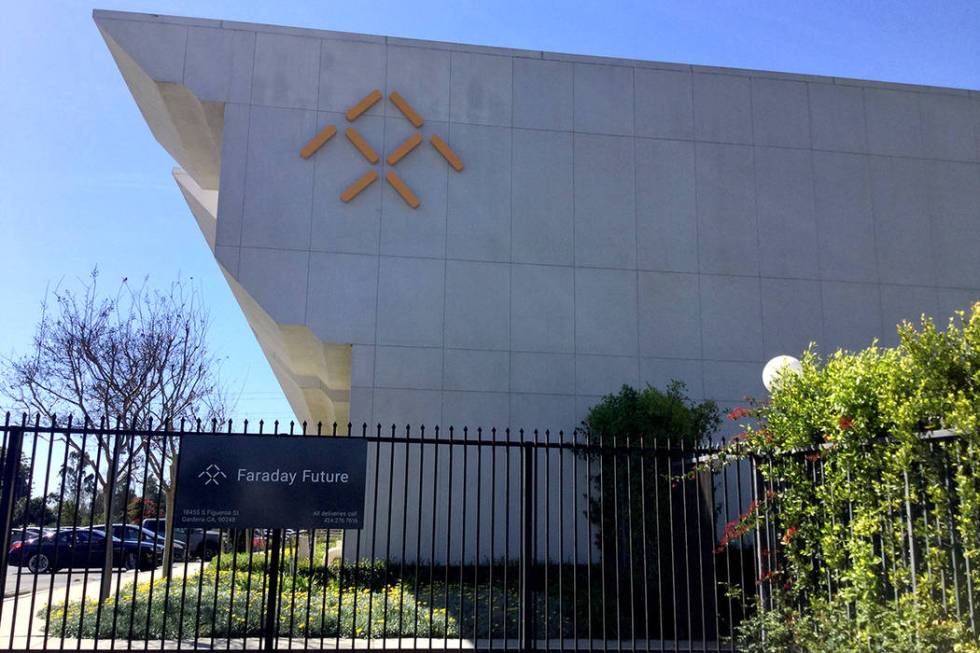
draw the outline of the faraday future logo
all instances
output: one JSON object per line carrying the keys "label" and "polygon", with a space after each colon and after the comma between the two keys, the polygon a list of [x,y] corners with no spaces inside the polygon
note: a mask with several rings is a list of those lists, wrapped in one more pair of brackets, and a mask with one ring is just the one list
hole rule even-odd
{"label": "faraday future logo", "polygon": [[219,485],[219,478],[227,478],[227,476],[217,464],[212,463],[198,475],[199,478],[204,477],[205,479],[204,485],[206,486],[210,484]]}
{"label": "faraday future logo", "polygon": [[[386,180],[401,197],[407,205],[414,209],[420,205],[420,200],[393,168],[401,160],[415,149],[423,141],[421,132],[417,131],[389,154],[386,158],[388,169],[385,175]],[[345,131],[346,137],[365,159],[369,165],[374,166],[380,162],[380,156],[354,127],[350,126]],[[343,191],[340,196],[343,202],[349,202],[379,178],[377,171],[372,167]],[[408,102],[396,91],[391,91],[388,96],[389,100],[418,131],[425,121]],[[463,162],[459,157],[440,136],[433,134],[430,139],[431,145],[457,173],[463,171]],[[308,159],[337,133],[336,125],[330,124],[313,137],[300,151],[301,158]],[[382,99],[383,95],[380,90],[375,89],[347,111],[345,115],[348,122],[352,123],[375,104]]]}

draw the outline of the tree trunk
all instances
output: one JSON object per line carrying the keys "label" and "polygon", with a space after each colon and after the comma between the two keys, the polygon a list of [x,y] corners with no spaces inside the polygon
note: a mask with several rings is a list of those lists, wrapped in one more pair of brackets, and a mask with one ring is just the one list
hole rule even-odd
{"label": "tree trunk", "polygon": [[118,461],[122,440],[122,436],[117,433],[114,437],[111,459],[108,472],[106,486],[104,492],[104,516],[106,548],[98,602],[103,603],[111,594],[113,563],[114,543],[112,537],[112,504],[115,491],[116,477],[118,473]]}
{"label": "tree trunk", "polygon": [[[173,527],[176,489],[176,477],[177,457],[171,461],[170,480],[169,484],[165,485],[165,527],[164,546],[165,548],[163,562],[164,572],[165,576],[168,580],[172,579],[173,567],[173,553],[174,531]],[[190,553],[189,549],[190,541],[184,543],[185,545],[184,553],[185,557]]]}
{"label": "tree trunk", "polygon": [[110,596],[113,570],[113,563],[114,543],[112,539],[112,491],[105,491],[103,501],[103,518],[105,526],[105,546],[106,546],[101,579],[99,595],[99,602],[102,603]]}

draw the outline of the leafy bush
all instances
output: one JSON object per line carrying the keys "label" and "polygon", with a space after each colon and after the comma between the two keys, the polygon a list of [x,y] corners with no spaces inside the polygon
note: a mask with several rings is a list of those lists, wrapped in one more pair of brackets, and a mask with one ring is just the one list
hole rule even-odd
{"label": "leafy bush", "polygon": [[927,593],[922,595],[906,594],[897,601],[874,605],[870,610],[855,613],[853,607],[839,600],[814,599],[805,609],[792,608],[790,598],[780,594],[775,598],[776,608],[757,612],[754,617],[744,621],[739,628],[739,650],[745,653],[911,653],[980,653],[980,645],[964,623],[945,613],[940,604]]}
{"label": "leafy bush", "polygon": [[619,393],[604,396],[601,401],[590,409],[581,429],[593,442],[610,443],[614,441],[622,444],[628,441],[637,446],[662,446],[683,444],[692,447],[706,443],[720,423],[718,409],[713,400],[695,404],[687,395],[685,383],[674,380],[662,391],[650,386],[639,391],[624,384]]}
{"label": "leafy bush", "polygon": [[[890,349],[873,346],[858,352],[837,351],[824,361],[812,348],[803,354],[801,374],[783,376],[767,402],[734,412],[748,419],[744,433],[713,462],[720,465],[732,458],[756,457],[767,460],[760,468],[769,489],[724,540],[733,540],[750,530],[743,525],[769,527],[774,550],[766,551],[765,591],[789,594],[782,606],[763,611],[756,626],[766,625],[770,644],[784,634],[789,642],[805,633],[821,646],[811,650],[965,650],[965,626],[956,621],[954,605],[977,604],[980,585],[980,478],[976,473],[980,460],[980,308],[977,303],[970,314],[960,313],[942,330],[926,317],[917,328],[907,322],[899,327],[899,346]],[[836,597],[832,604],[811,598],[826,595],[829,586]],[[955,434],[937,439],[928,434],[938,429]],[[806,605],[806,610],[789,609],[787,605]]]}
{"label": "leafy bush", "polygon": [[[672,552],[690,544],[690,560],[710,563],[711,542],[700,542],[699,533],[711,531],[713,496],[702,496],[704,489],[691,482],[674,489],[670,478],[690,467],[690,455],[680,453],[681,448],[689,450],[707,444],[720,423],[719,411],[714,401],[694,402],[687,395],[684,383],[672,380],[663,391],[647,385],[642,391],[624,385],[618,393],[605,396],[590,410],[579,431],[591,444],[603,447],[586,452],[592,488],[588,495],[588,513],[598,557],[609,573],[603,576],[606,593],[603,637],[617,637],[643,629],[649,638],[712,639],[715,634],[705,631],[707,621],[695,616],[714,612],[714,589],[704,576],[692,582],[686,575],[690,572]],[[645,601],[628,601],[619,596],[620,582],[623,587],[657,586],[659,591]],[[673,453],[663,455],[637,452],[638,448],[676,449]],[[636,560],[663,560],[663,564],[639,565]],[[708,602],[689,600],[703,593]],[[673,600],[660,603],[663,596],[673,596]],[[626,454],[623,447],[635,448]],[[664,516],[675,515],[675,521]]]}

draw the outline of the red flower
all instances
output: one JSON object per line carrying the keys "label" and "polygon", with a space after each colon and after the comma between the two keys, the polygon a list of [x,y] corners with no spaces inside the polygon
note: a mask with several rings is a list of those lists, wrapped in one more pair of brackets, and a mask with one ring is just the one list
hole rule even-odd
{"label": "red flower", "polygon": [[787,545],[791,539],[795,536],[798,531],[797,527],[789,527],[784,534],[782,538],[782,544]]}
{"label": "red flower", "polygon": [[752,410],[744,407],[736,407],[727,414],[728,419],[736,421],[750,415]]}
{"label": "red flower", "polygon": [[838,424],[840,429],[845,431],[851,429],[853,425],[853,419],[845,416],[840,418]]}

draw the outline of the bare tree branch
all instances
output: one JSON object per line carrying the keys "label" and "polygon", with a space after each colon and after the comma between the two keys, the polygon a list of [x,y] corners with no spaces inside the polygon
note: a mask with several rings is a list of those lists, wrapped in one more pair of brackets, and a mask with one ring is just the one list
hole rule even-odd
{"label": "bare tree branch", "polygon": [[[117,421],[117,426],[166,431],[175,422],[225,419],[228,408],[228,396],[218,378],[220,361],[208,346],[209,315],[193,287],[178,279],[164,291],[150,289],[146,281],[136,286],[124,279],[113,296],[105,297],[99,294],[97,269],[76,291],[59,286],[44,298],[31,352],[21,357],[0,362],[0,392],[36,420],[70,416],[87,423]],[[162,437],[148,437],[119,453],[114,436],[92,436],[86,450],[73,438],[63,438],[76,453],[80,466],[89,468],[106,502],[106,516],[111,515],[111,497],[106,489],[137,461],[146,465],[167,496],[167,513],[172,514],[174,445],[167,451]],[[115,480],[107,472],[113,467],[117,470]]]}

